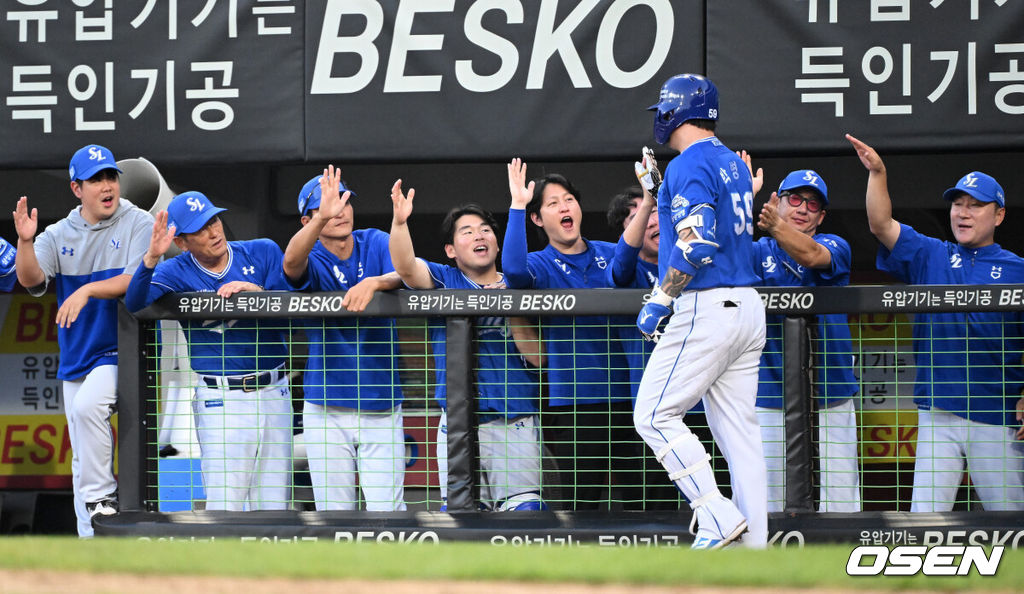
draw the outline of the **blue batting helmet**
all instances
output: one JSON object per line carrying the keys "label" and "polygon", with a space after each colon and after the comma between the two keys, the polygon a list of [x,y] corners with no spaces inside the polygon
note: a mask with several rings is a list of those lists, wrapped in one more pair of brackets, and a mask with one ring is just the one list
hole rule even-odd
{"label": "blue batting helmet", "polygon": [[665,144],[673,131],[687,121],[697,119],[718,120],[718,91],[713,82],[701,75],[693,74],[681,74],[669,78],[661,88],[659,102],[647,109],[656,112],[654,122],[654,133],[656,141],[660,144]]}

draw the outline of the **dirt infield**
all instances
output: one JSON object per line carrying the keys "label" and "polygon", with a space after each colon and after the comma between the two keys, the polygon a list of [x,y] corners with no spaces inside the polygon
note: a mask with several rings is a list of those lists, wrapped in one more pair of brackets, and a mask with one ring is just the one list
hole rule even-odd
{"label": "dirt infield", "polygon": [[202,592],[206,594],[276,594],[282,592],[301,592],[305,594],[382,594],[481,594],[537,594],[554,592],[568,594],[718,594],[724,592],[732,594],[782,594],[788,592],[825,592],[829,594],[871,594],[867,590],[773,589],[723,587],[659,587],[655,586],[501,582],[388,580],[316,580],[273,578],[260,579],[200,576],[180,576],[116,574],[0,570],[0,588],[6,594],[81,594],[123,592],[144,592],[148,594],[179,594],[183,592]]}

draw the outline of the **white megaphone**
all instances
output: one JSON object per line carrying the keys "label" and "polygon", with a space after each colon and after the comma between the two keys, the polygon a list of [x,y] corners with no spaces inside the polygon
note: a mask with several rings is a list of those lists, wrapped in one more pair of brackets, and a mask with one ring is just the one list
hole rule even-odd
{"label": "white megaphone", "polygon": [[[159,212],[166,209],[170,202],[176,194],[168,185],[156,166],[150,161],[142,157],[118,160],[117,165],[121,172],[120,179],[121,195],[142,209],[146,209],[155,216]],[[169,258],[179,254],[180,250],[172,243],[165,257]]]}

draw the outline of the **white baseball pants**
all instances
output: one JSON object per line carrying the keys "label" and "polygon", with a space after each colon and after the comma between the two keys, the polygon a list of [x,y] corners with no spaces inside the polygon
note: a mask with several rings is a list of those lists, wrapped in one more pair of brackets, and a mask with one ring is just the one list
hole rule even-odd
{"label": "white baseball pants", "polygon": [[291,499],[290,494],[292,463],[292,405],[287,375],[283,376],[270,385],[251,392],[223,387],[210,387],[200,382],[193,405],[201,454],[201,463],[206,499],[206,509],[231,511],[288,509]]}
{"label": "white baseball pants", "polygon": [[752,287],[683,291],[674,301],[674,313],[651,356],[640,384],[634,414],[635,427],[691,504],[696,505],[719,493],[706,450],[684,422],[684,414],[702,399],[709,427],[728,464],[734,502],[746,519],[749,531],[743,538],[744,546],[763,547],[767,544],[766,470],[755,407],[759,362],[765,339],[765,313],[760,297]]}
{"label": "white baseball pants", "polygon": [[404,500],[405,448],[403,416],[401,406],[385,411],[360,411],[346,407],[324,406],[306,401],[303,410],[303,438],[306,448],[310,476],[317,510],[354,510],[358,508],[357,486],[361,488],[367,511],[403,511],[407,508]]}
{"label": "white baseball pants", "polygon": [[[514,495],[530,492],[541,493],[542,462],[541,457],[541,436],[536,414],[510,418],[500,418],[480,424],[478,430],[480,482],[479,487],[481,501],[492,508]],[[442,497],[447,498],[448,468],[447,415],[444,411],[440,417],[437,436],[438,473]]]}
{"label": "white baseball pants", "polygon": [[86,538],[94,536],[90,517],[86,509],[86,503],[96,502],[114,494],[118,487],[113,473],[114,450],[114,437],[110,420],[116,405],[117,365],[103,365],[94,368],[80,380],[64,381],[62,385],[65,410],[72,450],[72,471],[73,493],[78,535]]}
{"label": "white baseball pants", "polygon": [[987,511],[1012,510],[1024,510],[1024,444],[1014,439],[1014,429],[1004,426],[994,425],[968,420],[937,408],[918,411],[918,430],[911,512],[939,512],[952,510],[963,475],[965,464],[975,491]]}
{"label": "white baseball pants", "polygon": [[[857,425],[854,403],[852,399],[830,408],[818,410],[820,470],[819,512],[842,512],[849,513],[861,511]],[[768,512],[782,512],[785,506],[785,468],[786,442],[783,410],[757,407],[757,412],[767,469],[768,487]]]}

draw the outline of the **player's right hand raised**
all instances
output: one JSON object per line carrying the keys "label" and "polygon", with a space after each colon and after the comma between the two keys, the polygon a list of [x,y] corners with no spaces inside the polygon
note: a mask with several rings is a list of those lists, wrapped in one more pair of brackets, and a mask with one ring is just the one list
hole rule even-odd
{"label": "player's right hand raised", "polygon": [[861,162],[869,172],[876,173],[885,173],[885,168],[884,163],[878,154],[873,148],[849,134],[844,135],[851,144],[855,150]]}
{"label": "player's right hand raised", "polygon": [[391,197],[393,204],[393,225],[405,225],[413,210],[413,203],[415,192],[415,188],[410,188],[407,197],[402,191],[402,179],[397,179],[391,190]]}
{"label": "player's right hand raised", "polygon": [[154,268],[161,258],[167,251],[172,243],[177,228],[172,224],[168,227],[168,212],[164,210],[157,213],[154,218],[154,223],[149,246],[143,258],[145,264],[147,268]]}
{"label": "player's right hand raised", "polygon": [[320,218],[325,221],[329,220],[340,215],[351,197],[351,193],[347,191],[342,195],[338,194],[341,181],[340,169],[336,169],[333,165],[329,165],[328,169],[324,169],[323,174],[320,179],[321,199],[317,215]]}
{"label": "player's right hand raised", "polygon": [[20,241],[33,242],[38,226],[38,214],[37,209],[33,208],[30,213],[27,206],[27,196],[21,196],[13,213],[16,230]]}
{"label": "player's right hand raised", "polygon": [[513,159],[508,165],[508,172],[509,186],[511,198],[511,208],[516,209],[525,209],[533,197],[535,185],[535,181],[526,182],[526,173],[527,165],[518,157]]}

